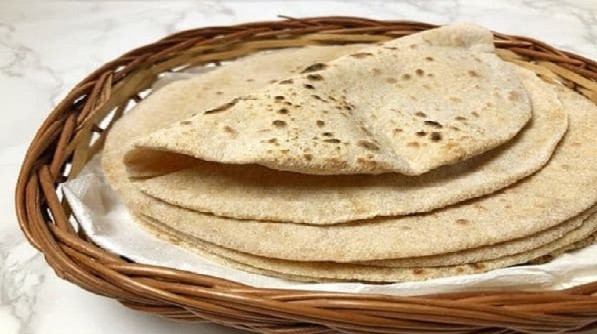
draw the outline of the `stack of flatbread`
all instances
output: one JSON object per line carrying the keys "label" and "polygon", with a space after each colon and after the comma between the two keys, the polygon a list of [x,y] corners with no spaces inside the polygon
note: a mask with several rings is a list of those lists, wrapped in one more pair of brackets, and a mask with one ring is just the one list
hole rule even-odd
{"label": "stack of flatbread", "polygon": [[151,95],[118,121],[108,135],[102,161],[105,175],[138,222],[161,237],[199,252],[200,256],[244,270],[301,281],[342,281],[395,282],[476,273],[524,263],[586,245],[597,231],[597,122],[596,104],[564,87],[544,82],[532,72],[498,58],[490,31],[472,24],[456,24],[375,45],[316,46],[261,53],[240,59],[198,76],[169,84]]}

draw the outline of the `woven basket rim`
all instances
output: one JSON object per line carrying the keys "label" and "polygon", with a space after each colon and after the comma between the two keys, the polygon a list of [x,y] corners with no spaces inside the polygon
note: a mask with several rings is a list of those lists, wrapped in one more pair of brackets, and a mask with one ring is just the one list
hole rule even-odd
{"label": "woven basket rim", "polygon": [[[597,328],[597,282],[557,291],[488,291],[405,297],[256,288],[214,277],[131,262],[96,246],[84,235],[73,230],[68,220],[72,212],[60,195],[60,184],[76,175],[90,158],[101,149],[107,130],[131,105],[141,100],[140,92],[147,90],[160,73],[200,64],[216,63],[265,49],[316,44],[335,44],[377,41],[401,36],[436,27],[431,24],[409,21],[382,21],[353,17],[335,16],[260,22],[185,30],[128,52],[104,65],[82,80],[53,110],[38,131],[26,154],[16,187],[15,202],[19,224],[29,242],[44,254],[46,260],[59,276],[92,292],[113,298],[130,308],[179,320],[212,322],[263,333],[327,333],[336,332],[363,333],[367,332],[394,333],[430,332],[469,333],[475,332],[492,333],[547,331],[579,331]],[[544,79],[557,79],[597,103],[597,62],[559,49],[531,38],[495,33],[495,42],[505,57],[532,64]],[[108,117],[113,117],[107,128],[102,128],[97,124]]]}

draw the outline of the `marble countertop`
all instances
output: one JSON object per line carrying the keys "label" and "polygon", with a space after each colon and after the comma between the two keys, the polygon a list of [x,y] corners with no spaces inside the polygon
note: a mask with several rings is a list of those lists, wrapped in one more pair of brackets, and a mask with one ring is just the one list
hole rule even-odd
{"label": "marble countertop", "polygon": [[500,32],[530,36],[597,60],[597,0],[494,0],[485,2],[460,0],[428,1],[206,1],[70,1],[34,2],[15,0],[5,0],[0,3],[0,91],[2,115],[0,130],[0,210],[3,218],[0,224],[0,333],[10,334],[129,333],[234,333],[238,331],[212,325],[176,323],[126,309],[115,301],[94,295],[58,278],[46,264],[42,256],[26,242],[18,227],[13,206],[14,185],[19,166],[29,141],[47,114],[68,90],[92,70],[126,51],[177,31],[200,26],[232,24],[249,21],[274,19],[280,14],[296,17],[322,15],[349,15],[383,19],[405,19],[442,23],[466,20],[476,22]]}

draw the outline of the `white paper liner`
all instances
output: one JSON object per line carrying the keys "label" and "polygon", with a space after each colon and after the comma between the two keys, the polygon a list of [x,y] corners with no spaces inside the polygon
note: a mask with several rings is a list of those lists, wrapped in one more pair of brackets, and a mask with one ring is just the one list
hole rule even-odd
{"label": "white paper liner", "polygon": [[134,221],[121,201],[104,179],[98,155],[92,159],[78,176],[64,184],[64,193],[72,208],[78,223],[88,236],[101,247],[140,263],[169,267],[223,278],[256,287],[327,291],[334,292],[370,293],[394,295],[409,295],[486,290],[510,290],[515,288],[522,290],[546,290],[567,288],[597,280],[597,244],[572,253],[564,254],[548,264],[519,266],[496,270],[481,274],[450,277],[418,282],[409,282],[388,284],[334,283],[300,283],[242,271],[223,266],[201,257],[196,253],[182,247],[173,245],[156,237]]}

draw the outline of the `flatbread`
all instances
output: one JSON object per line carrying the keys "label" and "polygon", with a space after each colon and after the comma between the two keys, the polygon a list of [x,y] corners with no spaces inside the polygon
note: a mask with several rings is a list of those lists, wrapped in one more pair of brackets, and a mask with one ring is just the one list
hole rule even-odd
{"label": "flatbread", "polygon": [[568,250],[574,249],[574,244],[591,237],[597,230],[597,216],[593,215],[584,215],[574,218],[584,222],[581,226],[553,242],[542,245],[532,250],[487,261],[469,264],[437,267],[407,267],[401,268],[332,263],[302,262],[296,262],[259,257],[215,246],[171,229],[167,226],[151,219],[139,218],[142,224],[159,237],[168,239],[180,245],[188,248],[210,259],[230,266],[249,271],[284,278],[305,281],[355,281],[383,283],[388,282],[415,281],[441,277],[480,273],[508,266],[524,263],[554,253],[561,253]]}
{"label": "flatbread", "polygon": [[579,228],[587,217],[594,215],[597,211],[597,206],[593,206],[581,214],[563,223],[529,236],[511,240],[505,242],[449,253],[430,256],[383,260],[359,262],[362,264],[387,267],[414,267],[419,266],[434,267],[473,263],[486,261],[529,251],[540,245],[548,244],[562,237],[572,231]]}
{"label": "flatbread", "polygon": [[189,236],[231,249],[265,257],[302,261],[326,261],[349,262],[424,256],[442,254],[494,244],[531,235],[558,225],[592,206],[597,200],[597,155],[594,149],[594,135],[597,129],[597,107],[580,95],[562,88],[542,83],[545,90],[557,89],[559,97],[569,114],[569,130],[552,157],[549,164],[535,174],[504,190],[489,196],[431,213],[398,218],[376,218],[363,223],[326,226],[315,226],[275,223],[248,220],[240,221],[198,213],[193,211],[175,207],[141,194],[128,184],[122,168],[122,162],[117,159],[122,152],[122,135],[115,126],[113,133],[118,134],[108,138],[103,162],[107,177],[130,207],[168,225],[175,230],[187,231]]}
{"label": "flatbread", "polygon": [[[567,128],[567,117],[555,92],[543,89],[543,83],[530,71],[518,69],[516,71],[532,99],[533,109],[533,120],[511,142],[499,148],[455,165],[442,167],[418,177],[412,177],[394,173],[388,173],[381,175],[321,176],[275,171],[262,166],[232,165],[210,163],[157,177],[134,181],[135,186],[148,195],[173,205],[225,217],[277,221],[320,225],[341,223],[378,216],[397,216],[429,211],[472,198],[492,193],[513,183],[533,173],[546,163]],[[178,97],[179,90],[170,95],[160,95],[163,99],[172,100]],[[155,104],[155,98],[146,102]],[[135,112],[145,113],[144,109]],[[159,102],[168,105],[166,101]]]}
{"label": "flatbread", "polygon": [[259,165],[277,170],[321,175],[399,173],[409,175],[419,175],[443,165],[452,165],[510,141],[531,118],[531,105],[525,90],[512,69],[495,55],[492,35],[489,30],[472,24],[456,24],[389,41],[328,62],[311,64],[300,73],[228,101],[212,110],[199,103],[193,116],[139,139],[124,158],[131,176],[145,178],[170,172],[205,161],[226,164]]}

